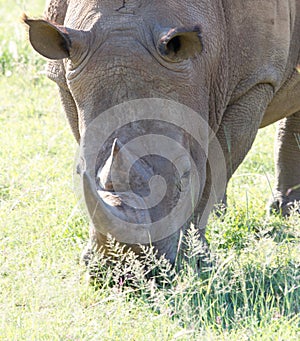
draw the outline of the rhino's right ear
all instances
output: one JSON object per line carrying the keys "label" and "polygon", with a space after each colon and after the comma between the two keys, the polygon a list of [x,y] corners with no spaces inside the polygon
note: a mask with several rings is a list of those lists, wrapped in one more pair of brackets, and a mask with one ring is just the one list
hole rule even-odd
{"label": "rhino's right ear", "polygon": [[64,27],[53,24],[46,20],[36,20],[28,19],[26,15],[23,15],[23,20],[29,27],[29,38],[32,45],[35,50],[46,58],[56,60],[66,58],[70,56],[71,40],[67,31]]}

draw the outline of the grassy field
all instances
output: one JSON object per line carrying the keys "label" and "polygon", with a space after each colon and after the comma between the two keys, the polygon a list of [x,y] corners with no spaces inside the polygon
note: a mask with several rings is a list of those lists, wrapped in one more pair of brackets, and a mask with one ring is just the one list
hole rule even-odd
{"label": "grassy field", "polygon": [[131,254],[125,270],[131,273],[130,284],[119,279],[123,270],[117,260],[114,267],[104,270],[98,286],[89,284],[86,278],[86,269],[78,262],[88,236],[88,223],[82,213],[73,189],[73,158],[76,146],[59,104],[55,85],[43,75],[44,61],[33,52],[26,41],[25,30],[19,19],[23,11],[34,17],[42,13],[43,1],[0,1],[0,120],[1,124],[0,143],[1,168],[0,173],[0,340],[232,340],[300,340],[300,251],[299,247],[300,219],[295,214],[287,220],[277,217],[266,218],[265,207],[272,192],[273,176],[273,138],[275,130],[273,126],[261,131],[251,152],[230,183],[228,212],[222,220],[212,216],[207,233],[211,249],[211,266],[205,266],[200,276],[195,274],[194,264],[201,251],[192,229],[187,239],[187,257],[176,274],[170,274],[167,263],[148,260],[158,273],[159,281],[148,280],[141,265]]}

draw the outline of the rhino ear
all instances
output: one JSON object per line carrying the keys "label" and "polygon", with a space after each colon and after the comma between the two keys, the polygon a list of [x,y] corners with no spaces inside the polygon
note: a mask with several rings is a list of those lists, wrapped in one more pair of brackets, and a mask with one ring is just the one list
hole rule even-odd
{"label": "rhino ear", "polygon": [[160,55],[166,60],[172,62],[179,62],[193,57],[202,51],[201,32],[200,26],[197,25],[190,28],[186,27],[180,27],[171,29],[165,33],[165,32],[161,34],[157,44],[157,49]]}
{"label": "rhino ear", "polygon": [[42,55],[47,58],[56,60],[66,58],[70,56],[71,41],[69,37],[68,33],[64,27],[53,24],[46,20],[35,20],[29,19],[24,14],[23,20],[29,27],[29,38],[32,45],[35,50]]}

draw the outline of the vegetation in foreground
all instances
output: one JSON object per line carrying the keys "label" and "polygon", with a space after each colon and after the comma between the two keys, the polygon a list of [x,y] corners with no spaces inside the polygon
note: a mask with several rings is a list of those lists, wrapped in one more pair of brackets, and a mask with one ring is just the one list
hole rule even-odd
{"label": "vegetation in foreground", "polygon": [[[211,253],[202,265],[200,275],[195,270],[198,257],[203,257],[203,249],[196,237],[196,232],[192,227],[184,241],[186,247],[185,256],[178,264],[176,273],[164,259],[156,260],[151,251],[145,251],[144,264],[140,263],[133,254],[128,254],[125,263],[121,266],[123,258],[118,247],[112,246],[113,266],[105,266],[106,260],[100,257],[96,261],[101,265],[94,286],[86,279],[86,269],[78,260],[87,239],[88,223],[73,192],[72,169],[76,146],[60,109],[55,86],[43,76],[44,62],[31,51],[24,37],[24,28],[17,20],[24,11],[35,16],[42,12],[43,1],[26,1],[13,1],[9,3],[0,0],[1,17],[5,18],[0,24],[0,120],[1,124],[0,145],[1,164],[0,179],[0,340],[240,340],[298,340],[300,336],[300,261],[299,250],[300,218],[295,214],[288,219],[265,216],[265,206],[271,194],[273,179],[273,142],[274,126],[261,131],[251,152],[232,180],[229,189],[229,206],[227,214],[221,219],[212,215],[207,232]],[[149,279],[146,273],[151,270],[156,274],[156,279]]]}

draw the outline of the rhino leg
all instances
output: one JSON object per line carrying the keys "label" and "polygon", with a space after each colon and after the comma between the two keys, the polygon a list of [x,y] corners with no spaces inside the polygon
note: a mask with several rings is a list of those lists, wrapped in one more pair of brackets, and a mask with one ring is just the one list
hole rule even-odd
{"label": "rhino leg", "polygon": [[270,205],[270,211],[280,212],[284,216],[288,216],[295,203],[296,202],[300,203],[300,112],[298,112],[280,121],[278,125],[277,133],[277,137],[275,145],[275,161],[276,173],[275,192]]}

